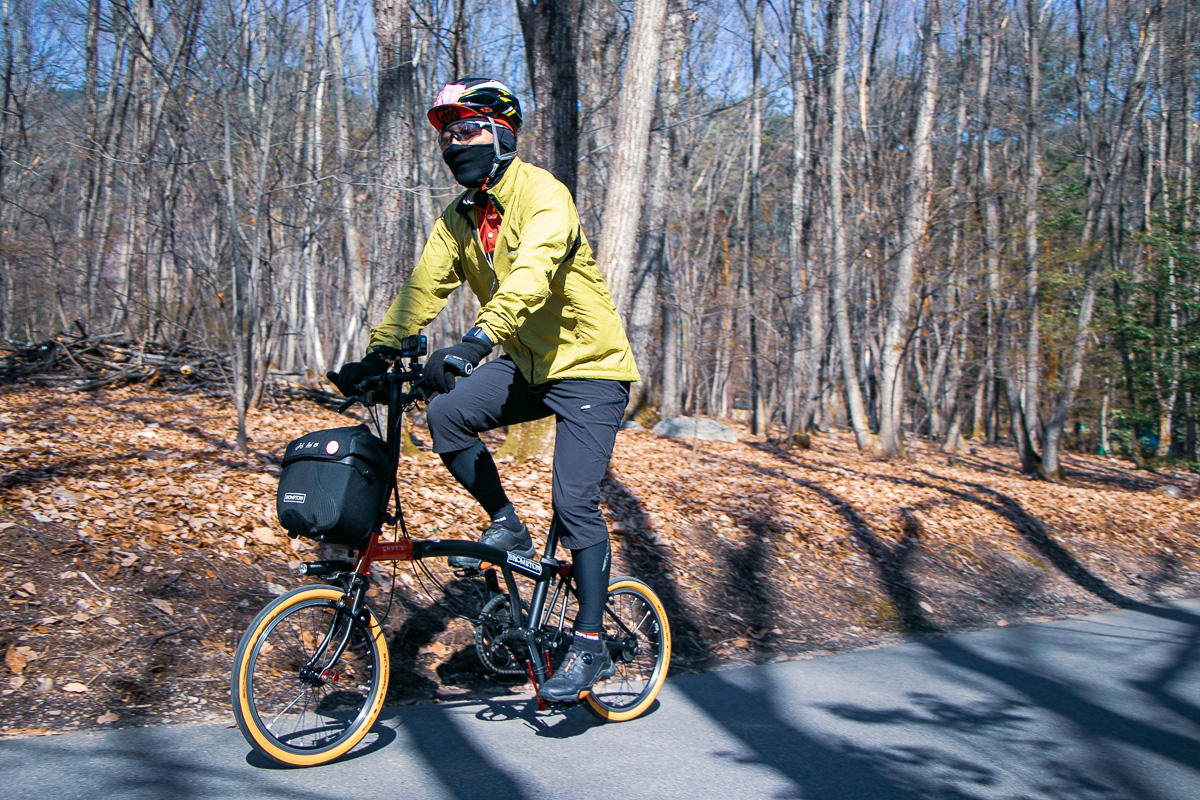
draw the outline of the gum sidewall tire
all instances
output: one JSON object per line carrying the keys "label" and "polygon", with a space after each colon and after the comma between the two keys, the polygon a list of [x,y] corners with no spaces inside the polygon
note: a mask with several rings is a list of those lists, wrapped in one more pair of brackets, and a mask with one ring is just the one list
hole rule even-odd
{"label": "gum sidewall tire", "polygon": [[305,586],[290,591],[270,603],[255,617],[240,642],[234,658],[231,680],[231,702],[236,722],[244,737],[254,750],[275,763],[294,767],[319,765],[336,759],[353,749],[372,728],[383,706],[390,669],[390,658],[382,627],[373,613],[368,610],[369,632],[379,655],[379,667],[376,678],[375,696],[372,700],[366,721],[346,739],[329,748],[308,752],[287,748],[265,733],[253,721],[255,717],[250,702],[247,676],[254,648],[270,625],[282,614],[300,604],[315,600],[338,601],[344,592],[327,586]]}
{"label": "gum sidewall tire", "polygon": [[672,643],[670,628],[662,602],[649,586],[637,579],[628,577],[618,577],[611,580],[608,590],[610,595],[623,589],[631,589],[645,598],[651,605],[657,614],[661,630],[661,659],[649,689],[641,700],[633,706],[625,709],[609,709],[596,700],[593,694],[589,693],[585,700],[588,710],[596,717],[607,722],[621,722],[634,719],[641,715],[653,704],[663,685],[670,665]]}

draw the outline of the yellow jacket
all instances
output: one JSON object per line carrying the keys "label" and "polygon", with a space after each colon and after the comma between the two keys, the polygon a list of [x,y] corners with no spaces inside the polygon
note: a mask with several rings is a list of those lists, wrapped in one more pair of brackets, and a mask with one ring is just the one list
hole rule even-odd
{"label": "yellow jacket", "polygon": [[499,183],[488,192],[502,219],[494,252],[490,258],[483,250],[474,216],[476,190],[467,191],[455,199],[439,218],[412,275],[401,288],[381,323],[371,330],[370,345],[398,346],[401,337],[421,331],[442,310],[450,293],[466,281],[482,306],[475,323],[512,358],[526,379],[535,384],[563,378],[595,378],[633,381],[640,380],[630,347],[606,283],[597,268],[569,191],[549,172],[514,158]]}

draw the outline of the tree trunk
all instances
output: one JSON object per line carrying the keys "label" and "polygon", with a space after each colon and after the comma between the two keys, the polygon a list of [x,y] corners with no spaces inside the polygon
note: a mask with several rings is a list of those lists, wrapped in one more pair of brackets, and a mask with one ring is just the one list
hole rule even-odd
{"label": "tree trunk", "polygon": [[[310,369],[318,375],[324,375],[327,370],[336,366],[326,360],[323,337],[325,332],[318,322],[318,300],[322,286],[319,276],[320,247],[316,239],[316,231],[314,223],[315,201],[313,194],[309,193],[304,197],[306,222],[303,233],[301,257],[303,261],[305,306],[304,313],[304,328],[307,345],[306,352]],[[323,69],[318,72],[312,105],[310,131],[307,139],[308,161],[312,177],[317,178],[323,174],[323,147],[322,124],[327,71]]]}
{"label": "tree trunk", "polygon": [[831,92],[832,127],[830,137],[829,180],[830,209],[833,249],[833,272],[832,295],[838,347],[850,424],[854,432],[859,450],[873,455],[881,453],[879,437],[870,430],[855,364],[847,295],[849,281],[842,178],[842,168],[845,121],[845,88],[848,0],[834,0],[830,11],[834,19],[834,65]]}
{"label": "tree trunk", "polygon": [[760,334],[758,328],[758,302],[754,261],[756,250],[756,233],[759,215],[759,204],[762,163],[763,115],[762,55],[764,32],[764,0],[756,0],[752,15],[743,0],[742,9],[751,30],[751,89],[749,142],[746,176],[746,198],[744,207],[743,234],[742,284],[746,295],[744,305],[748,343],[750,432],[755,435],[766,436],[769,428],[769,417],[763,383]]}
{"label": "tree trunk", "polygon": [[246,417],[248,408],[249,394],[246,379],[253,341],[252,332],[255,326],[255,309],[247,306],[244,295],[249,281],[241,248],[234,177],[231,122],[228,96],[224,93],[221,99],[223,116],[222,137],[222,174],[223,192],[229,229],[229,243],[227,255],[231,278],[231,300],[233,307],[234,350],[233,355],[233,391],[237,420],[236,448],[241,452],[247,451]]}
{"label": "tree trunk", "polygon": [[657,66],[662,43],[661,36],[667,5],[666,0],[636,0],[630,40],[619,99],[614,156],[606,190],[597,262],[606,278],[619,315],[626,317],[630,311],[633,293],[633,263],[639,227]]}
{"label": "tree trunk", "polygon": [[926,4],[922,34],[923,44],[918,92],[918,106],[910,153],[909,172],[905,190],[905,208],[895,276],[888,299],[888,312],[882,347],[880,439],[884,458],[901,458],[905,456],[903,421],[904,388],[903,367],[915,266],[925,236],[932,185],[932,132],[938,82],[941,26],[941,0],[929,0]]}
{"label": "tree trunk", "polygon": [[577,189],[579,124],[578,115],[578,85],[577,46],[579,26],[584,0],[516,0],[525,45],[527,71],[537,113],[533,153],[538,165],[548,170],[575,195]]}
{"label": "tree trunk", "polygon": [[379,265],[375,275],[395,273],[399,283],[406,279],[415,265],[416,255],[413,220],[414,212],[414,165],[417,159],[417,134],[414,123],[416,108],[414,69],[413,34],[408,0],[375,0],[375,30],[378,59],[378,94],[376,120],[376,133],[379,163],[379,183],[376,200],[378,240],[376,249]]}
{"label": "tree trunk", "polygon": [[788,285],[790,306],[788,334],[789,352],[784,415],[785,439],[789,441],[812,425],[812,404],[808,396],[821,356],[820,342],[824,332],[824,300],[817,281],[809,274],[814,265],[809,259],[805,234],[808,217],[809,144],[811,135],[807,113],[809,98],[807,8],[807,0],[792,0],[789,38],[792,102],[791,176]]}
{"label": "tree trunk", "polygon": [[[657,396],[661,406],[665,403],[678,409],[678,381],[674,371],[678,369],[678,352],[670,353],[669,347],[678,347],[678,301],[674,288],[674,277],[669,271],[666,230],[670,209],[668,193],[674,156],[682,63],[687,42],[686,18],[681,0],[668,0],[668,9],[664,27],[656,107],[658,134],[650,146],[645,213],[645,231],[640,244],[634,303],[628,332],[635,359],[643,379],[631,387],[630,408],[635,410],[647,402],[648,396]],[[655,354],[652,329],[656,309],[663,339]],[[673,398],[669,403],[663,393],[669,389]]]}
{"label": "tree trunk", "polygon": [[1025,218],[1024,251],[1026,271],[1025,278],[1025,310],[1026,316],[1024,402],[1023,407],[1025,428],[1031,441],[1041,437],[1040,402],[1040,373],[1041,355],[1040,332],[1040,288],[1038,238],[1039,210],[1038,200],[1041,169],[1039,132],[1040,98],[1041,23],[1038,0],[1026,0],[1026,18],[1027,105],[1025,125],[1025,166],[1026,170],[1024,192]]}
{"label": "tree trunk", "polygon": [[[530,0],[516,0],[526,47],[526,62],[538,114],[534,152],[540,166],[546,168],[574,194],[577,187],[578,116],[577,57],[576,46],[582,0],[552,0],[534,3]],[[553,451],[555,418],[548,418],[510,427],[497,455],[523,461],[533,456]]]}
{"label": "tree trunk", "polygon": [[352,171],[353,157],[350,142],[350,125],[345,88],[346,77],[341,34],[333,0],[320,0],[325,24],[326,60],[331,73],[332,100],[334,106],[336,129],[336,146],[338,158],[337,193],[343,239],[343,256],[348,274],[350,294],[349,303],[350,309],[336,360],[339,364],[352,352],[356,358],[362,350],[364,334],[370,323],[370,280],[363,258],[362,245],[357,223],[357,200]]}

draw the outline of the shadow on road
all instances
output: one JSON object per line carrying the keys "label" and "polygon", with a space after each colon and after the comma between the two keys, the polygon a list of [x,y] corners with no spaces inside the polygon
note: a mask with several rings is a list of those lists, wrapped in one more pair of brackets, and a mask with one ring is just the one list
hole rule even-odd
{"label": "shadow on road", "polygon": [[[822,702],[818,689],[809,692],[803,682],[781,683],[772,668],[712,673],[678,679],[676,685],[694,705],[738,740],[742,748],[721,754],[742,763],[768,766],[796,786],[787,796],[806,800],[956,798],[1024,796],[1034,786],[1038,796],[1101,800],[1160,797],[1162,788],[1145,759],[1130,763],[1129,748],[1200,773],[1200,738],[1179,731],[1200,724],[1200,713],[1179,682],[1200,664],[1200,618],[1183,610],[1162,607],[1135,609],[1186,626],[1162,635],[1179,642],[1169,659],[1148,678],[1128,682],[1152,698],[1151,705],[1127,714],[1112,692],[1095,693],[1071,680],[1069,666],[1058,673],[1052,651],[1041,648],[1036,628],[1007,632],[998,656],[968,639],[930,639],[913,646],[925,649],[934,667],[926,672],[954,685],[947,693],[914,690],[904,695],[904,703],[880,706],[851,702]],[[1109,658],[1113,632],[1084,628],[1077,630],[1084,658]]]}
{"label": "shadow on road", "polygon": [[[720,754],[740,763],[766,766],[788,779],[796,788],[790,793],[775,796],[816,800],[845,800],[849,798],[878,798],[882,800],[966,800],[977,795],[959,789],[955,783],[986,784],[992,780],[988,770],[951,756],[921,753],[921,772],[900,769],[912,766],[917,753],[867,749],[848,741],[839,741],[823,733],[806,731],[798,721],[781,713],[778,687],[771,681],[769,669],[756,674],[762,681],[751,688],[732,682],[722,672],[690,677],[677,684],[695,705],[740,742],[746,750]],[[949,781],[945,773],[959,776]]]}

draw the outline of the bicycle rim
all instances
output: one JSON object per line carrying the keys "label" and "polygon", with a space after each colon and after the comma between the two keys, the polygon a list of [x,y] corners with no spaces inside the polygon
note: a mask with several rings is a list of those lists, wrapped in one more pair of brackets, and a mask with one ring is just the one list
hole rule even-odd
{"label": "bicycle rim", "polygon": [[631,578],[618,578],[611,581],[604,619],[604,638],[609,642],[619,642],[624,646],[615,650],[609,646],[616,670],[610,678],[596,684],[586,698],[586,708],[601,720],[616,722],[634,719],[649,709],[661,689],[668,670],[671,652],[671,639],[669,625],[661,601],[646,584]]}
{"label": "bicycle rim", "polygon": [[[374,617],[368,613],[366,623],[338,613],[336,606],[343,593],[330,587],[303,587],[280,597],[258,615],[243,638],[235,657],[231,689],[235,719],[244,737],[255,750],[272,761],[289,766],[311,766],[336,759],[357,745],[370,729],[381,710],[386,690],[389,662],[383,631]],[[350,644],[335,664],[329,659],[348,629],[350,625]],[[323,656],[314,662],[313,655],[324,644]]]}

